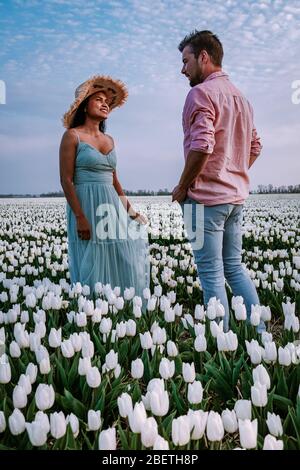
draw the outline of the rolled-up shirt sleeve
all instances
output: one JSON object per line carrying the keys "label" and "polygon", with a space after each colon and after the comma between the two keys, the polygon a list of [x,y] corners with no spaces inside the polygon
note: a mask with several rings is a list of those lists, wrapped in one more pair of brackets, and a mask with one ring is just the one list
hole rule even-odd
{"label": "rolled-up shirt sleeve", "polygon": [[262,145],[260,141],[260,137],[258,135],[255,127],[253,127],[252,134],[251,147],[250,156],[253,156],[258,157],[260,154],[262,149]]}
{"label": "rolled-up shirt sleeve", "polygon": [[190,150],[199,151],[206,153],[212,153],[215,145],[215,129],[214,125],[215,119],[215,109],[211,100],[207,94],[200,88],[194,87],[190,92],[187,99],[187,108],[189,117],[190,135],[191,139],[190,146]]}

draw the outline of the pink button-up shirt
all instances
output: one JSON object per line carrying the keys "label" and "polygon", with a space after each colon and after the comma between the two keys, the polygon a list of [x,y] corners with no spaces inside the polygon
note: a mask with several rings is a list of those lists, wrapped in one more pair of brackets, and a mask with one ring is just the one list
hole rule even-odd
{"label": "pink button-up shirt", "polygon": [[185,160],[190,150],[199,151],[210,154],[205,167],[189,189],[187,195],[198,202],[209,206],[228,203],[237,204],[242,204],[249,195],[249,178],[248,173],[250,156],[259,156],[262,147],[253,122],[253,111],[251,105],[241,93],[230,81],[227,74],[222,71],[218,71],[211,74],[200,84],[193,87],[187,96],[183,111],[184,151]]}

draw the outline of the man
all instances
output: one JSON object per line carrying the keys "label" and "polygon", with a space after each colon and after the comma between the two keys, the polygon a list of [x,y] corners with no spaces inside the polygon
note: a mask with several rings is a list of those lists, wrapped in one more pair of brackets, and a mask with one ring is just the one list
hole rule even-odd
{"label": "man", "polygon": [[[181,72],[188,78],[192,88],[187,96],[183,112],[184,148],[185,166],[178,185],[173,189],[173,201],[193,205],[193,213],[197,204],[204,204],[204,240],[203,247],[193,251],[204,295],[204,303],[207,304],[211,296],[221,300],[225,310],[224,331],[228,331],[229,319],[229,308],[225,285],[225,277],[234,295],[243,297],[249,319],[251,312],[251,305],[259,304],[259,299],[254,285],[241,263],[242,241],[242,214],[243,204],[249,193],[249,182],[248,171],[260,153],[261,145],[253,123],[253,111],[251,105],[241,93],[230,81],[228,76],[222,69],[223,47],[217,36],[209,31],[195,31],[183,39],[178,48],[182,54],[183,66]],[[257,331],[265,330],[265,326],[262,322]],[[193,216],[193,232],[197,222]]]}

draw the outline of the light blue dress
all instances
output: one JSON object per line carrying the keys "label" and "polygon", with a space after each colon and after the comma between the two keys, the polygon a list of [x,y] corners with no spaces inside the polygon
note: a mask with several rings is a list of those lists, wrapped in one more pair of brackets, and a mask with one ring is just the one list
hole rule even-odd
{"label": "light blue dress", "polygon": [[123,294],[124,288],[135,287],[135,295],[142,296],[143,289],[149,287],[150,273],[148,251],[149,247],[146,227],[131,219],[128,215],[113,185],[113,172],[116,168],[116,153],[114,148],[107,155],[102,153],[91,145],[80,140],[79,136],[76,132],[78,139],[73,183],[83,212],[90,224],[91,234],[90,240],[83,240],[78,237],[76,219],[70,206],[67,202],[67,226],[69,267],[71,284],[78,282],[90,286],[91,295],[94,291],[95,283],[110,284],[112,288],[119,286]]}

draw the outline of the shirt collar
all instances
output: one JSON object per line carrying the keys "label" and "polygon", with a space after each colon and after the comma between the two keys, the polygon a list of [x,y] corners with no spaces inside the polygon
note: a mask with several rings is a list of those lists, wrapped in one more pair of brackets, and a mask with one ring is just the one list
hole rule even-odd
{"label": "shirt collar", "polygon": [[221,70],[222,71],[217,71],[213,73],[210,74],[204,81],[204,82],[207,81],[214,79],[214,78],[223,77],[223,76],[228,78],[228,74]]}

